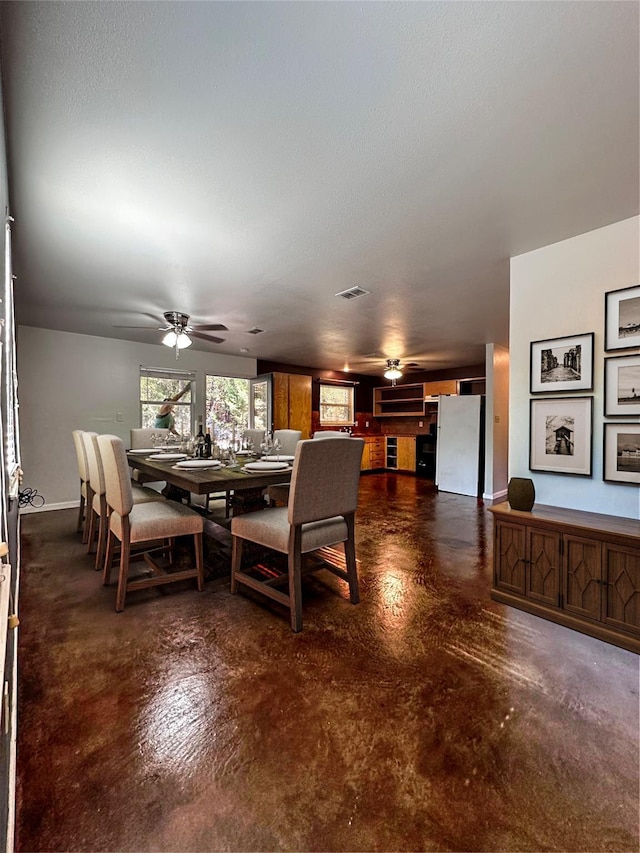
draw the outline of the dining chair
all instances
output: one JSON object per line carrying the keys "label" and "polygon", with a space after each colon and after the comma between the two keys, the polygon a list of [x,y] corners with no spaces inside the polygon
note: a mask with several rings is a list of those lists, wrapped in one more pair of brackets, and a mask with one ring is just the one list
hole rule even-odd
{"label": "dining chair", "polygon": [[343,438],[348,434],[342,431],[332,430],[322,430],[314,432],[313,437],[315,439],[333,438],[338,437]]}
{"label": "dining chair", "polygon": [[263,441],[264,443],[265,435],[265,430],[255,429],[246,429],[243,433],[243,440],[251,442],[253,450],[257,453],[260,453],[260,446]]}
{"label": "dining chair", "polygon": [[[198,591],[204,590],[203,547],[203,518],[195,511],[179,503],[166,500],[135,504],[124,445],[121,439],[113,435],[99,435],[97,439],[103,466],[105,481],[106,499],[109,509],[109,527],[103,577],[104,586],[109,584],[116,540],[120,542],[119,574],[115,610],[120,613],[124,608],[126,595],[132,591],[176,582],[191,578],[196,579]],[[195,568],[171,571],[163,570],[152,556],[154,551],[168,552],[171,560],[170,569],[175,568],[175,539],[180,536],[193,536],[195,556]],[[154,573],[150,576],[129,580],[129,565],[132,545],[143,545],[148,549],[144,555],[145,561]],[[164,543],[159,549],[152,546],[159,539]]]}
{"label": "dining chair", "polygon": [[279,439],[280,445],[280,453],[288,455],[292,455],[295,454],[295,450],[298,443],[301,440],[302,432],[298,430],[286,429],[276,429],[273,433],[274,442]]}
{"label": "dining chair", "polygon": [[[232,567],[231,592],[236,593],[239,585],[244,585],[288,607],[293,632],[302,630],[301,578],[302,572],[302,555],[335,544],[344,543],[346,571],[330,563],[310,566],[309,570],[327,569],[348,583],[351,603],[358,604],[359,594],[355,550],[354,523],[358,500],[360,469],[364,439],[344,438],[328,442],[302,440],[297,445],[293,467],[289,500],[287,507],[274,507],[234,517],[231,524],[232,540]],[[242,569],[243,546],[246,540],[287,555],[287,573],[261,580]],[[288,594],[275,586],[288,581]]]}
{"label": "dining chair", "polygon": [[73,430],[72,433],[77,459],[77,463],[80,480],[80,498],[79,511],[77,523],[77,532],[82,531],[82,543],[86,543],[87,526],[85,523],[85,511],[87,495],[87,489],[86,485],[88,477],[86,456],[82,436],[83,430]]}
{"label": "dining chair", "polygon": [[[82,435],[87,462],[88,477],[87,484],[87,516],[88,520],[87,553],[91,553],[96,547],[95,570],[103,568],[107,537],[108,523],[108,510],[103,466],[97,439],[99,434],[93,432],[86,432]],[[164,497],[155,490],[132,484],[133,500],[135,504],[153,501],[164,500]]]}
{"label": "dining chair", "polygon": [[[130,449],[141,449],[154,447],[153,442],[161,438],[166,439],[170,432],[169,428],[132,428],[130,431]],[[131,478],[134,482],[148,484],[153,483],[159,486],[164,482],[155,480],[152,476],[136,469],[131,471]]]}

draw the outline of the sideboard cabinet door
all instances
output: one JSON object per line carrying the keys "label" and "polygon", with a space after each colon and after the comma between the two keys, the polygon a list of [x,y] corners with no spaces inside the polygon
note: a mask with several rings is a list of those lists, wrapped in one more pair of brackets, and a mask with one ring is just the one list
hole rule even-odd
{"label": "sideboard cabinet door", "polygon": [[640,634],[640,550],[608,544],[605,547],[605,565],[604,608],[603,621],[614,627],[622,628],[626,631]]}
{"label": "sideboard cabinet door", "polygon": [[564,579],[564,609],[573,614],[597,620],[601,620],[602,582],[602,542],[595,540],[568,534],[565,537]]}
{"label": "sideboard cabinet door", "polygon": [[528,555],[526,563],[526,595],[541,602],[557,606],[560,602],[560,569],[561,565],[560,548],[560,534],[556,532],[527,527],[527,533]]}
{"label": "sideboard cabinet door", "polygon": [[495,524],[494,548],[495,558],[495,586],[506,591],[525,594],[525,572],[526,546],[525,527],[500,521]]}

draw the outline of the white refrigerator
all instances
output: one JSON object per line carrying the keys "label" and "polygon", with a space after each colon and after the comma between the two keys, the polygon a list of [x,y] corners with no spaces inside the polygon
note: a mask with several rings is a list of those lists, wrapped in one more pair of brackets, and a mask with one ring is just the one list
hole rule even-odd
{"label": "white refrigerator", "polygon": [[484,399],[482,395],[465,395],[463,396],[440,396],[438,408],[438,435],[436,447],[436,474],[435,483],[439,490],[481,498],[484,490]]}

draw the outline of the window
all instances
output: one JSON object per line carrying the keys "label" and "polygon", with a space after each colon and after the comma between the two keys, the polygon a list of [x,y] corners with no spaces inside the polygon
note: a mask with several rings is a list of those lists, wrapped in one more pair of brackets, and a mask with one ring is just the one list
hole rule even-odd
{"label": "window", "polygon": [[350,386],[340,386],[321,383],[319,387],[320,393],[319,406],[320,424],[338,426],[351,425],[355,422],[354,409],[354,388]]}
{"label": "window", "polygon": [[248,428],[249,422],[249,380],[235,377],[227,377],[208,375],[206,379],[206,428],[210,431],[213,441],[220,446],[226,447],[241,440],[244,430]]}
{"label": "window", "polygon": [[[173,397],[183,390],[187,383],[194,383],[196,376],[195,372],[140,367],[140,392],[141,424],[142,428],[153,428],[155,424],[155,419],[164,400]],[[193,431],[193,385],[175,405],[173,412],[175,430],[182,435],[191,435]]]}

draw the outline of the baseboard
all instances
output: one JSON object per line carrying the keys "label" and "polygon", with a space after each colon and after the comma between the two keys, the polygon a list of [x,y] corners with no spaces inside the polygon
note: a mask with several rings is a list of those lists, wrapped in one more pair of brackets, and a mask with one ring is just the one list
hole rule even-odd
{"label": "baseboard", "polygon": [[50,504],[45,504],[41,507],[36,507],[28,506],[20,508],[20,514],[25,514],[38,513],[48,511],[67,509],[76,508],[74,509],[79,509],[79,502],[77,501],[69,501]]}
{"label": "baseboard", "polygon": [[506,499],[507,495],[507,488],[498,491],[492,494],[483,493],[483,500],[490,500],[496,502],[502,501],[502,500]]}

